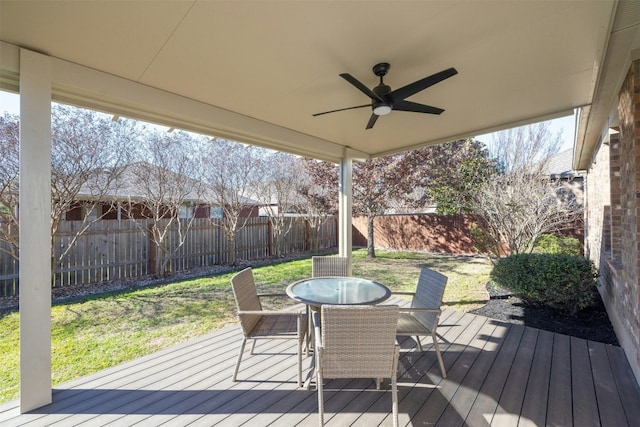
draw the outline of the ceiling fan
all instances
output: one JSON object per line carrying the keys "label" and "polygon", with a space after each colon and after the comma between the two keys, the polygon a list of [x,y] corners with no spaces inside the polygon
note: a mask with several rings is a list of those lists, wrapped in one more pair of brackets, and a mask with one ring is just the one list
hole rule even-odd
{"label": "ceiling fan", "polygon": [[379,116],[388,114],[393,110],[433,114],[440,114],[445,110],[435,107],[405,100],[411,96],[458,73],[455,68],[450,68],[434,74],[392,91],[390,87],[384,84],[383,79],[390,67],[390,63],[378,63],[373,68],[373,73],[380,78],[380,83],[371,90],[351,75],[345,72],[339,75],[346,80],[370,98],[371,98],[371,103],[312,114],[316,116],[342,111],[367,107],[372,107],[372,114],[365,129],[372,129]]}

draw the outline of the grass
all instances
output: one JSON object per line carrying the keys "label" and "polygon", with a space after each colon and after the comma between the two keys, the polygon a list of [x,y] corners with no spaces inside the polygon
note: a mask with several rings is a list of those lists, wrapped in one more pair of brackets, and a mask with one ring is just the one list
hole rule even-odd
{"label": "grass", "polygon": [[[232,273],[228,273],[100,296],[88,297],[75,302],[56,304],[52,307],[52,381],[54,385],[98,371],[235,323],[235,303],[230,287]],[[376,259],[366,259],[366,250],[355,250],[354,254],[353,275],[373,279],[385,284],[392,290],[414,290],[420,266],[426,266],[447,275],[449,279],[444,303],[454,309],[467,311],[482,306],[487,298],[485,287],[491,267],[487,260],[475,257],[436,255],[410,252],[378,251]],[[19,313],[13,312],[0,313],[0,352],[3,356],[0,366],[0,403],[17,398],[19,390]],[[277,263],[253,268],[260,292],[283,292],[287,284],[311,275],[311,258],[297,260]]]}

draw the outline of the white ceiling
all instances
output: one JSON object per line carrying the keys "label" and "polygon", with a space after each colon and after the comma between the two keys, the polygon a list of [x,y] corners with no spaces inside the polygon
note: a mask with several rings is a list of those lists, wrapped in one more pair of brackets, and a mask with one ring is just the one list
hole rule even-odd
{"label": "white ceiling", "polygon": [[[619,83],[631,50],[638,47],[638,2],[594,1],[186,1],[22,1],[0,0],[0,39],[5,50],[16,47],[34,50],[60,60],[54,71],[54,98],[216,135],[335,161],[344,146],[372,156],[443,142],[570,113],[579,106],[606,122],[614,94],[606,87],[604,73],[608,68],[610,85]],[[369,99],[338,75],[349,72],[370,88],[379,83],[371,68],[380,61],[392,64],[384,82],[394,89],[452,66],[460,73],[413,96],[409,100],[446,109],[442,116],[395,111],[379,119],[373,129],[364,130],[371,113],[367,107],[312,118],[312,113],[369,103]],[[95,90],[64,88],[83,84],[78,65],[103,73]],[[585,128],[578,134],[577,156],[588,157],[584,146],[594,146],[599,132]],[[11,89],[12,66],[4,53],[0,85]],[[157,96],[142,96],[152,90]],[[108,78],[117,77],[115,87]]]}

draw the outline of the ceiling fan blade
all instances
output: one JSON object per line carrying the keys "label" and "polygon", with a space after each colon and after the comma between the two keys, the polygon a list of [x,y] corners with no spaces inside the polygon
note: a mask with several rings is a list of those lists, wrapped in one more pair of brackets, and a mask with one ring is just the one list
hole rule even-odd
{"label": "ceiling fan blade", "polygon": [[398,101],[400,101],[446,79],[455,75],[459,72],[454,68],[447,69],[397,89],[389,93],[388,95],[393,100],[394,104]]}
{"label": "ceiling fan blade", "polygon": [[336,112],[348,110],[361,108],[366,107],[371,107],[371,104],[366,104],[362,105],[344,108],[332,110],[319,113],[312,114],[313,117],[317,116],[331,113]]}
{"label": "ceiling fan blade", "polygon": [[445,111],[439,108],[427,105],[412,102],[408,101],[400,101],[393,104],[393,110],[413,112],[433,114],[440,114]]}
{"label": "ceiling fan blade", "polygon": [[375,114],[372,113],[372,114],[366,127],[366,129],[370,129],[373,127],[377,120],[379,116]]}
{"label": "ceiling fan blade", "polygon": [[372,99],[381,101],[385,101],[384,100],[363,84],[354,77],[347,73],[343,73],[339,75],[346,80],[365,94]]}

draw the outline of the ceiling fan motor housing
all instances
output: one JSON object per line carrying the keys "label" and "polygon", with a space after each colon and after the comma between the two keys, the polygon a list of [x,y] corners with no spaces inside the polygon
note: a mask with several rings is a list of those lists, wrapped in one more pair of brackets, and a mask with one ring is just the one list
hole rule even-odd
{"label": "ceiling fan motor housing", "polygon": [[390,109],[394,109],[391,101],[386,95],[391,91],[390,87],[384,84],[381,84],[373,88],[373,92],[379,97],[385,101],[383,101],[372,99],[372,108],[376,114],[379,110],[380,112],[379,107],[387,106]]}

